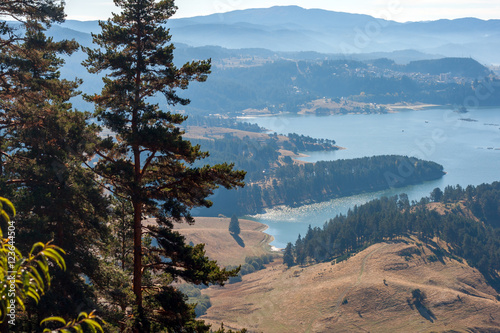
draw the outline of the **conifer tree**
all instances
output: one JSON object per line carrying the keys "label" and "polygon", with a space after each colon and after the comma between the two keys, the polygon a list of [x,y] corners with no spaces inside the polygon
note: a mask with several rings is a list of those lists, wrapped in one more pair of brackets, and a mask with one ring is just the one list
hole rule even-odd
{"label": "conifer tree", "polygon": [[240,228],[239,221],[236,215],[233,214],[233,215],[230,220],[229,229],[229,231],[233,234],[238,235],[240,232]]}
{"label": "conifer tree", "polygon": [[295,260],[293,254],[293,247],[292,243],[288,242],[283,255],[283,263],[290,267],[295,265]]}
{"label": "conifer tree", "polygon": [[[53,22],[62,22],[64,19],[64,12],[63,3],[59,1],[49,0],[31,0],[24,1],[16,0],[0,1],[0,4],[0,45],[0,129],[2,130],[19,124],[11,119],[12,115],[9,112],[9,105],[17,98],[22,98],[28,91],[19,87],[20,82],[26,82],[30,80],[29,75],[26,75],[26,71],[30,69],[33,64],[32,60],[25,57],[27,49],[23,46],[29,45],[29,39],[33,40],[34,31],[40,31],[43,25],[47,27]],[[3,136],[5,136],[3,130],[0,139],[0,147],[2,154],[0,154],[0,174],[2,174],[5,157]],[[36,50],[38,45],[31,44],[33,55],[37,52]],[[10,22],[5,21],[4,19],[10,19]]]}
{"label": "conifer tree", "polygon": [[[115,135],[104,140],[97,150],[100,159],[94,170],[108,183],[110,191],[130,201],[133,209],[134,252],[133,290],[136,298],[134,331],[147,331],[153,328],[145,318],[143,290],[147,291],[148,318],[174,331],[180,331],[192,317],[192,312],[183,299],[168,283],[178,278],[197,284],[222,283],[235,273],[221,269],[212,261],[205,257],[202,245],[190,246],[185,243],[184,237],[172,230],[174,222],[185,220],[189,223],[195,222],[190,214],[190,208],[198,206],[210,207],[211,203],[207,198],[219,185],[229,189],[243,185],[244,172],[233,170],[233,165],[223,164],[211,166],[194,167],[193,163],[209,155],[182,138],[183,132],[179,127],[186,117],[166,110],[168,106],[189,104],[189,100],[177,95],[177,89],[186,89],[191,81],[205,81],[210,71],[210,61],[193,61],[178,68],[173,63],[173,46],[170,42],[169,32],[164,26],[176,9],[172,0],[114,0],[121,12],[105,22],[100,23],[103,32],[93,36],[98,49],[86,49],[89,58],[84,62],[91,73],[107,72],[103,80],[105,85],[101,93],[88,97],[96,106],[97,118]],[[156,239],[158,245],[150,249],[144,246],[143,237],[147,234]],[[146,215],[155,217],[156,224],[145,227],[142,222]],[[164,96],[166,103],[161,105],[152,102],[152,97]],[[157,279],[161,271],[166,275],[162,281]],[[149,271],[157,272],[150,276]],[[143,262],[145,255],[149,260]]]}
{"label": "conifer tree", "polygon": [[94,173],[82,166],[89,161],[93,152],[93,146],[97,139],[98,127],[86,125],[91,114],[74,111],[68,100],[75,95],[79,82],[60,79],[59,69],[64,63],[59,56],[72,54],[79,47],[75,41],[55,41],[45,35],[45,30],[51,21],[60,21],[64,18],[63,7],[54,1],[7,1],[0,4],[1,11],[21,21],[24,27],[19,34],[4,22],[3,26],[8,33],[3,40],[4,47],[0,51],[0,118],[2,159],[1,184],[3,193],[8,193],[18,209],[17,240],[22,251],[36,240],[51,241],[67,250],[68,272],[56,272],[56,285],[44,298],[35,313],[30,313],[29,317],[35,322],[51,313],[58,313],[64,316],[78,314],[78,307],[95,309],[95,296],[89,285],[82,280],[83,274],[95,285],[99,284],[100,265],[97,255],[107,233],[107,228],[104,219],[107,207],[102,191],[95,181]]}

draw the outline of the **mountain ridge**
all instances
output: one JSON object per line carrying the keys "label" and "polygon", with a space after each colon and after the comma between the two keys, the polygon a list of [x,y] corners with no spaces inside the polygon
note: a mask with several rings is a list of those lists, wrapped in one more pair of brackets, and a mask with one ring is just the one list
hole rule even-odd
{"label": "mountain ridge", "polygon": [[[239,10],[203,16],[170,19],[167,25],[171,30],[173,42],[187,44],[194,47],[211,46],[219,46],[230,49],[259,48],[280,52],[299,52],[312,51],[327,54],[343,54],[347,55],[380,52],[393,52],[411,49],[425,53],[436,53],[444,57],[459,57],[470,56],[485,64],[500,64],[499,52],[500,48],[500,20],[496,19],[484,20],[476,18],[443,19],[432,21],[397,22],[367,15],[315,9],[307,9],[297,6],[275,6],[268,8],[259,8]],[[67,28],[87,34],[99,31],[98,21],[83,21],[69,20],[59,25],[53,26]],[[90,41],[90,37],[86,37],[85,42]]]}

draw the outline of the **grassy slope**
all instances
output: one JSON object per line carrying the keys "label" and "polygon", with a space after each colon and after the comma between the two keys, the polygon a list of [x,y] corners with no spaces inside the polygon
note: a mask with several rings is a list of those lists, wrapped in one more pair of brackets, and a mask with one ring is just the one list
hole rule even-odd
{"label": "grassy slope", "polygon": [[[423,255],[415,255],[408,261],[397,253],[403,249],[416,246],[402,243],[391,244],[381,243],[372,246],[346,261],[335,265],[324,263],[302,268],[294,267],[287,269],[277,261],[267,269],[244,276],[243,281],[223,288],[212,287],[204,292],[211,297],[212,306],[202,318],[216,326],[223,321],[226,327],[233,328],[246,327],[252,331],[265,332],[412,332],[453,331],[464,332],[468,329],[480,328],[482,332],[500,332],[500,302],[495,299],[496,293],[486,282],[481,274],[464,263],[445,258],[443,262],[429,262],[428,257],[432,253],[428,247],[423,247]],[[435,317],[408,304],[412,289],[418,288],[427,295],[426,307],[430,309]],[[348,302],[342,305],[344,298]]]}
{"label": "grassy slope", "polygon": [[228,232],[230,218],[202,217],[195,217],[196,221],[194,225],[182,224],[176,225],[176,229],[186,237],[187,242],[200,243],[205,243],[206,254],[212,259],[217,260],[222,266],[245,264],[244,257],[259,256],[270,252],[270,248],[269,244],[273,238],[263,232],[268,227],[256,221],[239,219],[241,231],[239,235],[241,239],[240,243]]}

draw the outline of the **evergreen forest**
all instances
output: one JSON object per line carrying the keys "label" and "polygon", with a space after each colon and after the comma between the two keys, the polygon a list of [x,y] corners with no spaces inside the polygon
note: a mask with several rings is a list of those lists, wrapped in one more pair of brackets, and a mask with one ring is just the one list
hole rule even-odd
{"label": "evergreen forest", "polygon": [[[285,262],[290,266],[318,262],[344,260],[354,253],[378,242],[404,241],[404,237],[416,236],[420,241],[433,244],[436,239],[442,240],[449,244],[448,250],[437,247],[434,253],[435,257],[430,259],[442,260],[442,257],[461,258],[465,259],[469,265],[478,269],[496,289],[500,288],[499,268],[500,264],[500,212],[498,203],[500,199],[500,182],[464,187],[458,186],[447,186],[443,191],[437,187],[430,196],[417,201],[410,202],[405,194],[388,198],[384,197],[353,208],[345,215],[340,215],[327,221],[322,228],[309,228],[304,237],[299,236],[295,244],[289,243],[284,254]],[[434,208],[436,205],[445,209],[440,212]]]}

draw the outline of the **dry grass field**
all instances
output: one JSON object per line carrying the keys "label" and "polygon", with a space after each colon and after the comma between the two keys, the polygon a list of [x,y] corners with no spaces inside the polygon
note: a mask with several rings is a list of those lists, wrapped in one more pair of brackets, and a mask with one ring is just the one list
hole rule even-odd
{"label": "dry grass field", "polygon": [[[241,139],[247,137],[258,140],[264,141],[269,139],[269,135],[265,133],[261,133],[245,131],[235,129],[219,127],[188,126],[186,129],[186,133],[182,136],[187,139],[206,139],[210,140],[221,139],[227,134],[230,134]],[[279,139],[283,141],[287,141],[289,140],[286,136],[280,135]]]}
{"label": "dry grass field", "polygon": [[239,219],[241,232],[240,235],[241,240],[234,237],[228,232],[230,218],[206,217],[195,217],[196,222],[192,225],[185,223],[176,225],[176,229],[186,237],[187,242],[193,242],[194,244],[205,243],[205,249],[209,258],[216,260],[223,266],[232,265],[239,265],[245,263],[245,257],[260,256],[270,252],[270,248],[269,244],[273,238],[263,231],[268,227],[258,222],[249,220]]}
{"label": "dry grass field", "polygon": [[[204,291],[211,299],[212,307],[201,318],[219,328],[221,321],[228,328],[246,328],[253,332],[469,332],[500,332],[500,303],[495,290],[488,285],[480,273],[466,264],[445,257],[442,262],[428,260],[432,254],[430,248],[411,241],[408,243],[379,243],[368,248],[347,260],[337,264],[323,263],[305,267],[293,267],[288,269],[277,260],[266,269],[244,276],[243,281],[223,287],[212,287]],[[420,307],[412,301],[412,292],[419,288],[426,296]],[[402,251],[412,249],[419,249],[420,253],[405,257]]]}

